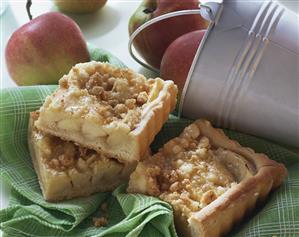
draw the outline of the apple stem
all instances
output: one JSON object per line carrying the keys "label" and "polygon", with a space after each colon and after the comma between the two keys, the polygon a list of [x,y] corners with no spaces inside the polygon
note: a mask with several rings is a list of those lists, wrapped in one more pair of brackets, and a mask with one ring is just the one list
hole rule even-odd
{"label": "apple stem", "polygon": [[32,16],[30,10],[31,4],[32,6],[32,1],[31,0],[27,0],[26,7],[27,13],[30,20],[32,20],[33,17]]}
{"label": "apple stem", "polygon": [[146,14],[152,13],[156,10],[153,8],[147,8],[142,11]]}

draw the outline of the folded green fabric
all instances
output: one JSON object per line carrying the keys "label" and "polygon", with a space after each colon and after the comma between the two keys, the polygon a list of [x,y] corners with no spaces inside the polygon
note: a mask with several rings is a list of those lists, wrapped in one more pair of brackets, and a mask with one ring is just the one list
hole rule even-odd
{"label": "folded green fabric", "polygon": [[[125,194],[125,186],[121,186],[112,193],[99,193],[86,198],[79,198],[58,203],[51,203],[44,201],[39,186],[31,161],[27,146],[27,128],[29,112],[39,108],[47,95],[57,87],[53,86],[37,86],[35,87],[23,87],[1,90],[0,95],[0,170],[1,178],[11,185],[12,189],[9,207],[0,210],[0,226],[7,236],[69,236],[76,237],[86,236],[129,237],[177,237],[174,227],[172,209],[168,204],[157,199],[142,195]],[[230,137],[239,141],[242,145],[249,146],[260,152],[266,153],[269,157],[285,164],[288,169],[289,175],[284,184],[270,196],[265,205],[258,208],[253,214],[240,224],[231,232],[229,236],[299,236],[299,155],[281,147],[261,139],[231,131],[225,131]],[[152,144],[153,151],[155,151],[171,138],[176,136],[192,121],[171,116]],[[92,217],[101,216],[99,205],[104,202],[108,202],[108,226],[97,228],[93,226]],[[103,57],[101,51],[98,55],[100,59],[109,61],[109,57]]]}

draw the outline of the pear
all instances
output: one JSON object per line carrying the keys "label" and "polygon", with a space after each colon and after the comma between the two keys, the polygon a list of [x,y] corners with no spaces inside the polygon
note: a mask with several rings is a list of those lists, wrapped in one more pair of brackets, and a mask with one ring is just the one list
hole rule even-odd
{"label": "pear", "polygon": [[60,10],[64,12],[73,13],[80,13],[78,14],[85,13],[89,13],[94,12],[100,9],[106,4],[107,0],[54,0],[55,3],[59,9]]}
{"label": "pear", "polygon": [[8,72],[17,85],[55,84],[56,84],[61,77],[70,70],[72,66],[78,63],[89,61],[89,55],[86,43],[79,27],[72,19],[60,13],[55,12],[51,12],[39,16],[22,26],[12,34],[7,44],[5,51],[5,56]]}

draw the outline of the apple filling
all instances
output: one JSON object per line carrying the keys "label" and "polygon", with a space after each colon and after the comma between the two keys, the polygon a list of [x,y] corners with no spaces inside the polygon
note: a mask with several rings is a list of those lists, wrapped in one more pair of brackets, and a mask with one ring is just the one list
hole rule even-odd
{"label": "apple filling", "polygon": [[47,134],[45,134],[35,128],[34,133],[37,148],[41,152],[43,161],[47,168],[52,169],[59,172],[64,171],[68,171],[74,169],[80,172],[83,172],[93,168],[100,163],[105,166],[105,162],[109,166],[113,165],[121,172],[124,165],[120,163],[115,159],[106,157],[105,155],[96,152],[96,151],[79,146],[76,145],[72,142],[64,141],[57,137]]}
{"label": "apple filling", "polygon": [[128,190],[130,192],[137,192],[159,197],[161,199],[169,203],[173,206],[175,213],[188,219],[192,213],[197,212],[215,200],[235,185],[245,178],[253,175],[255,171],[254,166],[244,158],[234,152],[220,148],[214,148],[207,137],[200,135],[200,131],[195,124],[190,124],[183,132],[180,136],[171,140],[151,158],[146,160],[138,165],[136,171],[131,175]]}
{"label": "apple filling", "polygon": [[[53,112],[54,120],[58,120],[57,113],[62,110],[69,114],[72,119],[64,118],[57,123],[58,127],[62,129],[71,130],[81,130],[89,138],[94,138],[94,134],[105,136],[105,131],[94,131],[95,126],[89,123],[105,125],[116,122],[129,131],[133,130],[140,121],[143,107],[149,101],[153,100],[155,96],[153,93],[150,93],[157,82],[153,79],[146,80],[143,76],[131,72],[130,70],[118,69],[111,70],[111,65],[94,63],[75,65],[69,74],[64,76],[59,82],[61,91],[57,92],[54,97],[48,99],[45,107]],[[81,118],[83,117],[90,121],[85,124],[81,124],[72,118]]]}

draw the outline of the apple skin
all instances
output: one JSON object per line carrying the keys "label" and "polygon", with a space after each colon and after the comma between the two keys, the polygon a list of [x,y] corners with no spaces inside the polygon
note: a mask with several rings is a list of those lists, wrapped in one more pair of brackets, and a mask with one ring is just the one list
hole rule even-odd
{"label": "apple skin", "polygon": [[6,64],[10,75],[17,85],[54,84],[77,63],[89,61],[89,55],[86,43],[78,25],[70,18],[60,13],[50,12],[37,17],[21,27],[13,33],[6,46],[5,54]]}
{"label": "apple skin", "polygon": [[160,70],[161,77],[165,80],[173,80],[178,87],[179,91],[179,97],[182,91],[189,72],[191,66],[197,50],[204,35],[207,30],[197,30],[199,31],[194,31],[186,34],[178,38],[174,41],[171,44],[167,49],[162,59],[161,66],[161,72]]}
{"label": "apple skin", "polygon": [[[134,41],[133,44],[137,51],[147,63],[154,67],[159,69],[163,55],[168,46],[177,38],[189,32],[197,30],[206,29],[209,23],[199,15],[188,15],[186,16],[182,16],[166,19],[155,24],[146,29],[137,36]],[[131,17],[129,23],[129,33],[130,35],[141,25],[153,18],[170,12],[189,9],[199,9],[199,4],[198,0],[148,0],[144,0]]]}
{"label": "apple skin", "polygon": [[54,0],[54,1],[56,5],[61,11],[71,13],[76,13],[81,14],[94,12],[100,9],[106,4],[107,0],[83,0],[85,1],[79,0]]}

